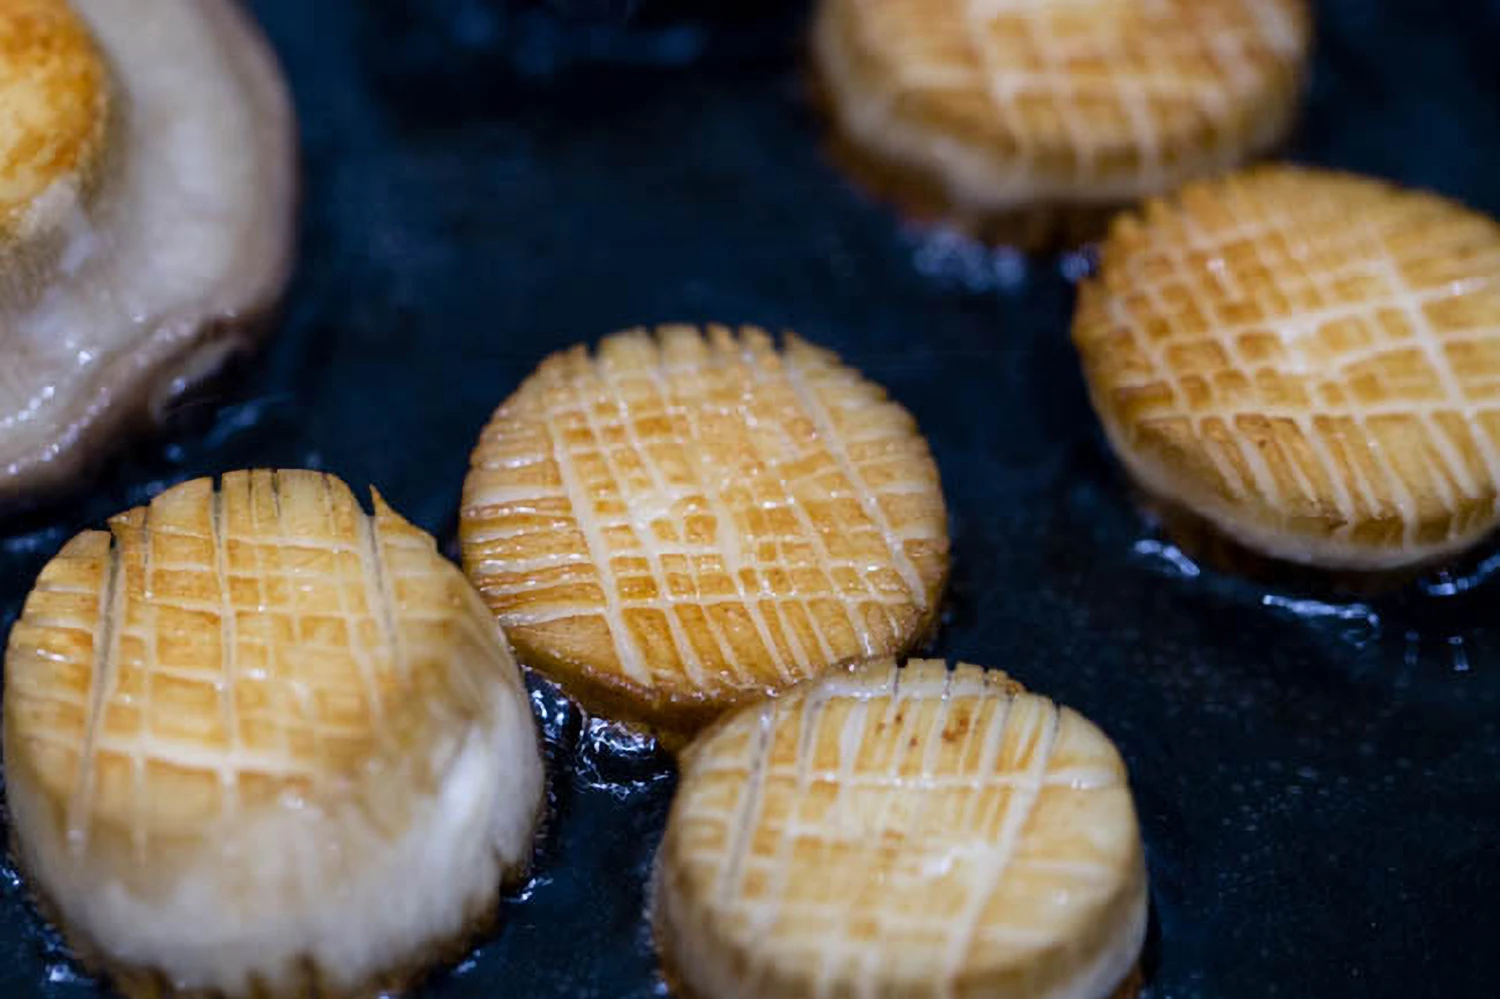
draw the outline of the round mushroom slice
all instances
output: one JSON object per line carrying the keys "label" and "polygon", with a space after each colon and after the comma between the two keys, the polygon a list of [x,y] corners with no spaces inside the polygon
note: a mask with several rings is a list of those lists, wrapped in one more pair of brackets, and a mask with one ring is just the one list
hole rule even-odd
{"label": "round mushroom slice", "polygon": [[10,635],[4,670],[4,767],[15,855],[38,899],[83,961],[131,999],[371,996],[403,987],[432,965],[461,952],[495,914],[500,890],[528,868],[543,803],[543,764],[526,688],[488,609],[430,538],[376,498],[370,515],[336,478],[314,472],[256,470],[184,483],[70,541],[44,569]]}
{"label": "round mushroom slice", "polygon": [[0,507],[26,506],[65,485],[130,429],[158,420],[172,399],[256,343],[287,280],[293,252],[296,191],[295,117],[276,61],[255,26],[232,0],[0,0]]}
{"label": "round mushroom slice", "polygon": [[1138,961],[1147,928],[1148,896],[1143,847],[1125,765],[1108,737],[1080,714],[1026,690],[1002,673],[962,663],[950,671],[941,660],[914,660],[903,668],[881,659],[849,672],[833,672],[728,716],[700,736],[681,758],[679,783],[658,856],[651,922],[672,993],[684,999],[895,997],[906,999],[1128,999],[1140,988]]}
{"label": "round mushroom slice", "polygon": [[1206,561],[1265,578],[1321,582],[1360,593],[1387,589],[1480,545],[1500,529],[1500,223],[1446,199],[1354,175],[1278,164],[1200,182],[1119,218],[1101,247],[1099,274],[1082,285],[1072,331],[1092,399],[1113,450],[1178,543]]}
{"label": "round mushroom slice", "polygon": [[763,329],[675,325],[612,334],[592,353],[583,345],[549,357],[496,412],[477,444],[465,485],[459,530],[466,569],[525,664],[558,683],[587,710],[648,732],[675,749],[720,714],[840,665],[877,655],[906,654],[934,627],[949,565],[946,515],[937,468],[911,414],[835,355],[787,333],[780,346]]}

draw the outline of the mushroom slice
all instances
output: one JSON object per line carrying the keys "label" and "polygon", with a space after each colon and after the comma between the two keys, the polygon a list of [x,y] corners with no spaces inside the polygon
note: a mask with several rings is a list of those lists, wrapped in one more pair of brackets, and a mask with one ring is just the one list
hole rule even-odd
{"label": "mushroom slice", "polygon": [[543,804],[543,765],[526,687],[486,606],[429,537],[376,498],[370,515],[340,480],[317,472],[251,470],[181,484],[71,540],[43,570],[9,639],[4,670],[4,766],[15,855],[36,896],[82,961],[131,999],[361,998],[401,987],[466,946],[495,915],[500,891],[528,868]]}
{"label": "mushroom slice", "polygon": [[664,971],[674,995],[699,999],[829,999],[1134,999],[1142,982],[1138,962],[1148,923],[1147,870],[1125,763],[1107,735],[1079,714],[1025,689],[1002,672],[917,659],[900,668],[888,658],[825,674],[780,696],[745,707],[706,730],[679,759],[679,781],[657,860],[652,920]]}
{"label": "mushroom slice", "polygon": [[296,124],[280,69],[259,31],[232,0],[0,0],[0,507],[28,506],[68,483],[131,428],[159,419],[175,396],[220,369],[229,357],[254,345],[287,281],[293,253],[296,192]]}

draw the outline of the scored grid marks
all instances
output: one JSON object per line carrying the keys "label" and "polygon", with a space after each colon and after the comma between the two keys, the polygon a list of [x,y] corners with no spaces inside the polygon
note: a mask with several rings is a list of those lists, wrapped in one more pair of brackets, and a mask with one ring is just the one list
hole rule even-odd
{"label": "scored grid marks", "polygon": [[[863,130],[868,141],[881,142],[881,133],[918,129],[982,152],[1016,190],[1058,190],[1087,196],[1088,185],[1102,183],[1140,193],[1160,189],[1169,179],[1223,165],[1273,143],[1290,119],[1309,42],[1310,20],[1303,0],[1092,0],[1082,3],[993,0],[825,0],[824,17],[860,92],[893,128]],[[934,147],[890,151],[923,161],[938,155]],[[871,110],[851,107],[846,111],[857,118]]]}
{"label": "scored grid marks", "polygon": [[1105,248],[1100,276],[1084,288],[1074,332],[1100,413],[1127,447],[1158,448],[1149,461],[1169,452],[1202,480],[1188,483],[1198,500],[1253,508],[1299,532],[1396,550],[1444,544],[1482,530],[1495,520],[1500,467],[1500,228],[1448,202],[1357,178],[1270,167],[1224,181],[1192,186],[1174,204],[1149,206],[1143,219],[1118,226]]}
{"label": "scored grid marks", "polygon": [[[1138,840],[1122,766],[1109,742],[1087,723],[993,674],[962,666],[951,675],[941,662],[914,662],[902,672],[886,661],[849,675],[835,674],[740,715],[688,750],[660,861],[664,942],[680,971],[692,964],[734,968],[740,994],[879,994],[877,983],[921,982],[923,994],[942,995],[962,976],[969,981],[1022,964],[1064,942],[1084,964],[1110,935],[1105,910],[1137,888]],[[1043,986],[1053,971],[1037,970],[1029,984]],[[702,946],[729,947],[734,953],[702,953]]]}
{"label": "scored grid marks", "polygon": [[856,465],[850,459],[838,428],[834,427],[817,393],[808,388],[795,362],[787,364],[788,380],[804,410],[810,418],[815,430],[847,481],[853,486],[852,495],[863,509],[865,516],[884,538],[894,567],[906,583],[910,594],[923,594],[925,583],[919,571],[905,552],[901,539],[896,535]]}
{"label": "scored grid marks", "polygon": [[[383,722],[400,704],[410,655],[443,652],[420,648],[426,626],[452,623],[446,587],[460,582],[426,538],[380,505],[374,518],[366,516],[341,482],[316,473],[258,472],[227,475],[219,494],[208,479],[186,483],[111,521],[111,533],[85,532],[46,567],[13,634],[7,658],[7,716],[12,744],[22,746],[46,793],[70,802],[66,820],[75,851],[91,850],[98,835],[121,837],[140,862],[169,848],[173,840],[207,833],[205,826],[277,801],[284,792],[307,794],[354,779],[386,734]],[[404,589],[441,584],[430,600],[405,600],[399,622],[381,624],[383,578],[393,574]],[[402,643],[420,645],[416,653],[401,654]]]}
{"label": "scored grid marks", "polygon": [[[1001,847],[993,851],[978,868],[974,889],[960,919],[965,932],[955,937],[949,959],[950,967],[961,966],[981,929],[980,923],[984,911],[997,887],[1002,883],[1019,847],[1020,839],[1039,798],[1045,789],[1045,775],[1050,765],[1058,729],[1058,718],[1055,711],[1046,711],[1036,727],[1045,733],[1037,738],[1038,744],[1021,784],[1011,788],[1001,813],[998,839]],[[1098,877],[1095,868],[1086,868],[1085,881]]]}
{"label": "scored grid marks", "polygon": [[[742,542],[727,529],[733,523],[734,513],[718,490],[708,489],[703,491],[710,511],[718,526],[720,539],[725,540],[724,551],[732,579],[744,580],[746,568]],[[701,487],[711,473],[695,448],[685,448],[682,452],[694,482]],[[747,607],[756,625],[757,632],[766,649],[775,647],[774,639],[770,637],[767,617],[754,600],[747,601]],[[783,635],[791,651],[793,661],[810,662],[809,652],[800,643],[793,632],[778,619],[778,633]],[[703,430],[698,409],[687,405],[683,410],[689,439],[701,439]],[[652,367],[649,372],[660,398],[668,399],[673,391],[663,372]],[[786,679],[792,678],[790,662],[778,661],[776,665],[779,674]],[[649,465],[655,469],[657,463],[648,460]],[[825,644],[824,653],[829,654]]]}
{"label": "scored grid marks", "polygon": [[465,493],[461,532],[466,567],[526,662],[550,670],[578,696],[577,682],[602,674],[655,697],[730,701],[746,690],[785,684],[835,662],[909,649],[931,619],[946,566],[946,523],[935,468],[908,415],[831,355],[789,337],[782,353],[761,330],[671,328],[609,336],[591,358],[582,348],[550,358],[495,415],[477,447]]}

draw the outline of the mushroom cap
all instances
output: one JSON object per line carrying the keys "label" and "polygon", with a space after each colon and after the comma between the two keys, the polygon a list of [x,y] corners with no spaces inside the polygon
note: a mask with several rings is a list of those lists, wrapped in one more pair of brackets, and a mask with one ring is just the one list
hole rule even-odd
{"label": "mushroom cap", "polygon": [[24,239],[34,230],[39,210],[68,199],[66,192],[78,193],[98,169],[105,147],[112,94],[107,65],[86,25],[64,0],[5,0],[0,3],[0,227],[9,242]]}
{"label": "mushroom cap", "polygon": [[228,358],[257,344],[290,273],[294,249],[296,193],[296,134],[291,102],[277,64],[259,32],[234,0],[72,0],[8,0],[0,6],[0,176],[0,244],[0,509],[31,505],[69,484],[131,431],[159,420],[175,397],[219,370]]}

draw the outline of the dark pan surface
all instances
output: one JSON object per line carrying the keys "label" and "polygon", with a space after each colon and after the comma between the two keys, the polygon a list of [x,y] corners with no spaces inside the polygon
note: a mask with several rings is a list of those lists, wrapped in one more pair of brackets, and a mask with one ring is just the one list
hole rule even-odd
{"label": "dark pan surface", "polygon": [[[138,448],[84,498],[0,527],[0,612],[7,629],[41,564],[72,534],[180,479],[247,466],[315,466],[380,487],[395,506],[452,546],[459,487],[478,427],[545,352],[628,325],[679,318],[789,326],[841,352],[910,407],[933,442],[951,507],[956,560],[951,607],[936,652],[996,666],[1092,716],[1118,740],[1131,766],[1150,854],[1156,927],[1148,961],[1150,999],[1495,996],[1500,978],[1500,580],[1451,575],[1375,603],[1323,601],[1195,571],[1143,527],[1097,435],[1066,336],[1078,260],[1027,262],[943,235],[910,231],[848,189],[826,165],[797,78],[798,6],[648,0],[627,27],[609,20],[631,4],[597,0],[586,23],[547,7],[498,8],[486,0],[260,0],[254,6],[286,62],[302,112],[306,159],[305,253],[279,340],[213,405],[188,406],[167,441]],[[612,747],[556,702],[543,698],[553,738],[555,816],[533,885],[505,910],[503,929],[459,969],[439,974],[424,992],[433,997],[638,997],[661,994],[643,920],[644,881],[673,785],[666,759]],[[1483,0],[1325,0],[1311,105],[1293,155],[1435,188],[1496,214],[1500,208],[1500,4]],[[14,879],[0,884],[0,996],[82,999],[100,994],[43,930]]]}

